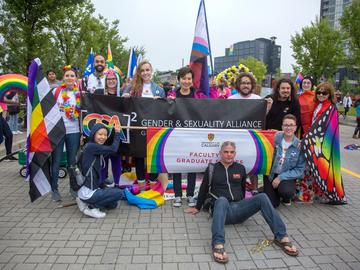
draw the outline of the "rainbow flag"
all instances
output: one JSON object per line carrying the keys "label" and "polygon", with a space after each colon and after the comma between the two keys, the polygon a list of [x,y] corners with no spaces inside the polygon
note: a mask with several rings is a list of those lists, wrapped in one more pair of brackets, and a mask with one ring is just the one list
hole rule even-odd
{"label": "rainbow flag", "polygon": [[195,31],[192,48],[190,60],[190,67],[194,73],[194,79],[193,83],[195,88],[200,91],[204,93],[206,96],[210,96],[209,76],[207,58],[210,54],[209,40],[206,19],[206,14],[204,0],[201,0],[197,17]]}
{"label": "rainbow flag", "polygon": [[110,43],[108,43],[107,58],[107,67],[109,68],[113,68],[114,70],[113,57],[112,59],[112,54],[110,46]]}
{"label": "rainbow flag", "polygon": [[27,121],[28,125],[27,130],[27,179],[30,185],[29,195],[32,202],[51,191],[51,182],[50,165],[51,153],[62,139],[65,134],[65,126],[53,94],[46,78],[43,73],[40,59],[36,58],[31,64],[29,70],[29,76],[27,104]]}
{"label": "rainbow flag", "polygon": [[0,76],[0,101],[2,101],[6,93],[10,90],[15,90],[25,95],[27,94],[28,86],[28,79],[27,77],[20,74],[6,74]]}
{"label": "rainbow flag", "polygon": [[302,149],[312,174],[315,178],[317,184],[324,193],[330,200],[330,203],[335,204],[342,204],[346,203],[346,199],[343,184],[341,172],[340,146],[339,135],[338,111],[334,105],[330,105],[328,109],[314,122],[309,130],[305,135],[302,141]]}
{"label": "rainbow flag", "polygon": [[300,71],[297,75],[296,79],[295,80],[295,87],[296,89],[301,91],[300,86],[301,83],[303,79],[303,76],[301,72]]}

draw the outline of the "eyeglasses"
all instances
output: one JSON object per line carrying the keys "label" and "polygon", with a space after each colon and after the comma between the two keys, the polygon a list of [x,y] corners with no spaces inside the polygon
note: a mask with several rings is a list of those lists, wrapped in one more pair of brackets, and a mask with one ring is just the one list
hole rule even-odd
{"label": "eyeglasses", "polygon": [[110,81],[116,81],[118,79],[114,78],[108,78],[105,80]]}
{"label": "eyeglasses", "polygon": [[319,91],[318,90],[317,95],[320,95],[325,96],[330,94],[324,91]]}
{"label": "eyeglasses", "polygon": [[253,83],[249,82],[240,82],[240,85],[251,85]]}
{"label": "eyeglasses", "polygon": [[295,125],[282,125],[283,128],[294,128],[297,126]]}
{"label": "eyeglasses", "polygon": [[303,81],[302,84],[305,85],[306,84],[310,84],[311,86],[312,83],[307,81]]}

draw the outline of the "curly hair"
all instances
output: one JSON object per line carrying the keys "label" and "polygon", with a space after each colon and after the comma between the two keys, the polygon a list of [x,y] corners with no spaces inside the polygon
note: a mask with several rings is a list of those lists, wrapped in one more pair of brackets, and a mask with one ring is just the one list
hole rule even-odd
{"label": "curly hair", "polygon": [[279,92],[280,88],[280,85],[283,83],[288,83],[290,85],[291,89],[290,100],[297,100],[297,96],[296,91],[294,84],[290,79],[286,78],[280,78],[282,79],[278,80],[273,90],[273,94],[274,100],[278,100],[280,96]]}
{"label": "curly hair", "polygon": [[238,92],[240,90],[240,86],[242,78],[244,77],[248,77],[250,79],[251,83],[251,92],[253,93],[256,87],[256,80],[252,73],[248,72],[241,72],[238,76],[235,82],[235,87]]}

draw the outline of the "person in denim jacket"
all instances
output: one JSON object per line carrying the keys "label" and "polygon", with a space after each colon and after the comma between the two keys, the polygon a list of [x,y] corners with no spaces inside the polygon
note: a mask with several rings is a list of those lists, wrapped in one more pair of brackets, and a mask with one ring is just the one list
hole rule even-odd
{"label": "person in denim jacket", "polygon": [[282,123],[282,128],[283,132],[276,135],[272,166],[269,177],[264,177],[264,191],[268,196],[274,207],[278,207],[280,203],[280,198],[282,198],[282,202],[286,205],[290,205],[296,189],[296,179],[302,178],[303,176],[305,165],[305,160],[304,155],[301,151],[300,147],[300,140],[295,135],[297,125],[296,116],[289,114],[284,116]]}

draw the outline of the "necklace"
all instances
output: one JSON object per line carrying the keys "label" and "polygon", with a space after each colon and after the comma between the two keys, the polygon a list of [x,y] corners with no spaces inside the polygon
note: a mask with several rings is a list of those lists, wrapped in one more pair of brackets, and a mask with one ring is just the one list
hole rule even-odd
{"label": "necklace", "polygon": [[70,98],[68,95],[68,91],[65,84],[62,84],[61,94],[63,101],[62,108],[65,114],[66,118],[67,118],[72,121],[73,121],[79,117],[80,112],[81,108],[80,103],[80,92],[76,84],[75,83],[71,91],[74,93],[75,97],[75,106],[71,104],[70,103]]}

